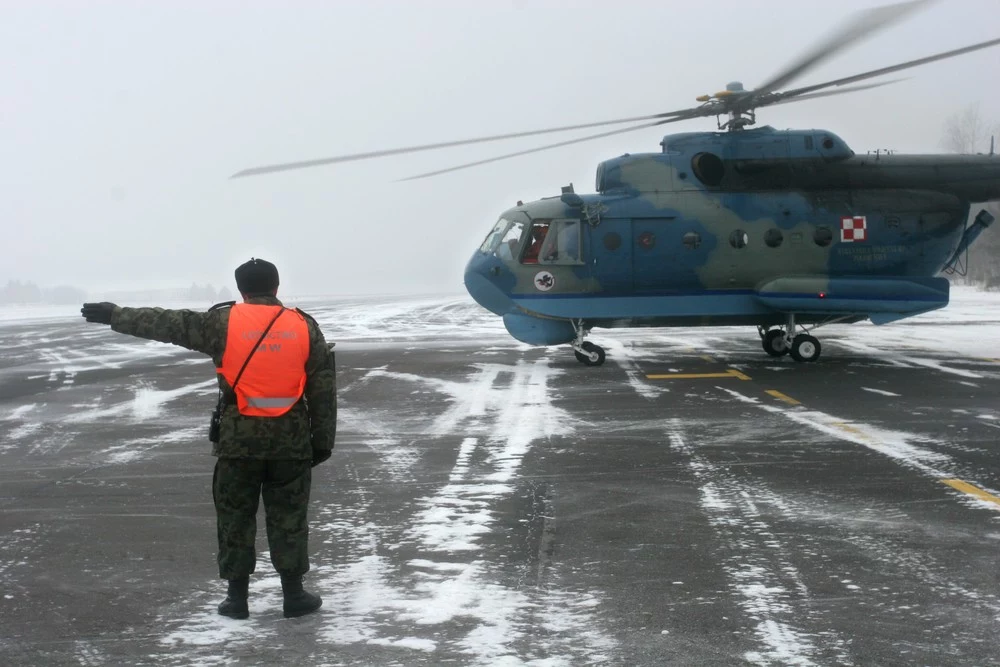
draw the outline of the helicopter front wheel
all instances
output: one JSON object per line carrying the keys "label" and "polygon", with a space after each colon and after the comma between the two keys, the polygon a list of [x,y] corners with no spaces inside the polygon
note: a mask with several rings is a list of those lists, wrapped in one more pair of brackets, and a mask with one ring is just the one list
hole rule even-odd
{"label": "helicopter front wheel", "polygon": [[819,358],[821,351],[821,346],[819,340],[812,336],[807,334],[798,334],[793,340],[789,353],[795,361],[802,362],[811,362],[815,361]]}
{"label": "helicopter front wheel", "polygon": [[604,349],[588,340],[580,344],[580,349],[574,349],[574,353],[578,361],[589,366],[601,366],[605,361],[606,355]]}
{"label": "helicopter front wheel", "polygon": [[786,335],[784,331],[780,329],[773,329],[768,331],[763,335],[762,340],[763,348],[767,354],[773,357],[779,357],[789,353],[789,346],[786,339]]}

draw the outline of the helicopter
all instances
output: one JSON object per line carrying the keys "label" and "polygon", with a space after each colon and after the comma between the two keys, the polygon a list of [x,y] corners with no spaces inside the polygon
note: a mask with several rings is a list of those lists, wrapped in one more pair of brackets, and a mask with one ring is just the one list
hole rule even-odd
{"label": "helicopter", "polygon": [[756,111],[764,107],[872,89],[898,81],[860,82],[999,45],[996,39],[822,83],[786,90],[789,83],[842,49],[894,23],[927,2],[919,0],[865,10],[769,80],[752,90],[735,81],[717,93],[696,97],[699,106],[649,115],[257,167],[234,174],[233,178],[465,145],[629,123],[628,126],[421,174],[403,180],[424,178],[617,134],[715,115],[717,131],[667,134],[659,152],[621,155],[598,164],[595,193],[578,195],[571,183],[554,196],[518,205],[502,213],[465,268],[464,284],[475,302],[502,318],[507,331],[518,341],[539,346],[570,344],[577,360],[590,367],[605,363],[605,350],[586,338],[593,328],[755,326],[766,355],[816,362],[823,348],[813,332],[824,325],[865,321],[881,325],[947,306],[950,282],[939,274],[958,270],[968,249],[995,219],[984,208],[968,223],[973,204],[1000,200],[1000,158],[993,155],[948,155],[856,154],[839,135],[824,129],[782,130],[757,125]]}

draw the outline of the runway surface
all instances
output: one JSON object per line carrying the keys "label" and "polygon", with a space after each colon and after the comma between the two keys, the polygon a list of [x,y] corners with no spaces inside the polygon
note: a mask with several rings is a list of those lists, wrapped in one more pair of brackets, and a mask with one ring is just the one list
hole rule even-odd
{"label": "runway surface", "polygon": [[120,336],[61,310],[22,309],[0,323],[0,662],[6,665],[534,665],[1000,665],[1000,295],[956,289],[950,308],[882,328],[864,324],[819,329],[824,357],[813,365],[765,356],[755,331],[743,328],[594,331],[590,337],[609,352],[604,367],[582,367],[567,348],[529,348],[509,338],[498,320],[462,297],[303,300],[295,303],[316,316],[337,352],[340,416],[335,456],[314,471],[311,529],[312,569],[305,582],[325,599],[320,613],[299,619],[282,619],[279,583],[268,560],[261,517],[249,621],[228,620],[214,613],[225,587],[217,578],[207,422],[216,396],[213,367],[205,357],[174,347]]}

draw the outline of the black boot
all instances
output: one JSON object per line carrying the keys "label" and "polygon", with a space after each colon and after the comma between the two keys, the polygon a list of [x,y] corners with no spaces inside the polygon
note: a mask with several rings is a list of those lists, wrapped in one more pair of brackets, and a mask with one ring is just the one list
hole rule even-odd
{"label": "black boot", "polygon": [[322,601],[320,597],[303,590],[302,576],[289,576],[281,575],[281,581],[283,596],[283,615],[287,618],[302,616],[313,612],[321,607]]}
{"label": "black boot", "polygon": [[221,615],[236,619],[245,619],[249,617],[248,602],[248,598],[249,576],[228,580],[228,589],[226,598],[218,607],[218,611]]}

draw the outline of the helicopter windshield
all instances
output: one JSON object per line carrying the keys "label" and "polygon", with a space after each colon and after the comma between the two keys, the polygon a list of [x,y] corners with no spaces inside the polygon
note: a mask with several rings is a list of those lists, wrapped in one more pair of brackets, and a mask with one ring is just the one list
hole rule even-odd
{"label": "helicopter windshield", "polygon": [[498,222],[498,227],[494,228],[494,232],[500,231],[496,236],[492,248],[499,259],[506,261],[511,261],[516,257],[524,227],[524,223],[501,219],[504,225],[501,229]]}
{"label": "helicopter windshield", "polygon": [[480,247],[480,251],[486,253],[493,252],[499,244],[504,235],[511,223],[511,222],[501,217],[494,226]]}

